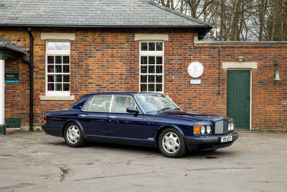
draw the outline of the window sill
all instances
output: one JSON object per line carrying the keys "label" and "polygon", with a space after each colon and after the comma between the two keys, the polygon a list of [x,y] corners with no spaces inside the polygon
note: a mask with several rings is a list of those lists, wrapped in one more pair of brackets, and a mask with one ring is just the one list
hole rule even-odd
{"label": "window sill", "polygon": [[44,100],[49,101],[74,101],[74,96],[40,96],[40,100],[42,101],[46,101]]}

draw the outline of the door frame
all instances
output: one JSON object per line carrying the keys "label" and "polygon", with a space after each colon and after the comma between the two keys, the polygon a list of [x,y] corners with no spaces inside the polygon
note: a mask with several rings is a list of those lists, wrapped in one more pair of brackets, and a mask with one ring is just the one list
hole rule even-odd
{"label": "door frame", "polygon": [[[249,131],[253,130],[252,129],[252,101],[253,97],[251,96],[253,96],[252,91],[253,90],[252,87],[252,79],[253,75],[252,73],[252,69],[241,69],[237,68],[239,69],[233,68],[229,68],[228,67],[227,72],[230,71],[250,71],[250,110],[249,108],[250,112],[249,127]],[[227,88],[226,91],[226,114],[227,112],[227,96],[228,98],[227,92]],[[226,89],[227,87],[228,75],[226,78]],[[236,121],[235,123],[235,128],[236,126]],[[227,76],[227,73],[226,74]]]}

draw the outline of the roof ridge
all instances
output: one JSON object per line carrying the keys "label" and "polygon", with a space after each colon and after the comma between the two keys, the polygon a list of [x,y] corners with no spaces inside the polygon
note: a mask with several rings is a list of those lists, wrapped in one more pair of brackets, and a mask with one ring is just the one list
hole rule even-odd
{"label": "roof ridge", "polygon": [[195,18],[190,17],[186,15],[175,10],[173,10],[164,6],[160,5],[156,3],[151,0],[147,0],[149,4],[150,4],[164,10],[174,14],[176,15],[192,21],[205,25],[206,25],[211,27],[212,26],[208,23]]}

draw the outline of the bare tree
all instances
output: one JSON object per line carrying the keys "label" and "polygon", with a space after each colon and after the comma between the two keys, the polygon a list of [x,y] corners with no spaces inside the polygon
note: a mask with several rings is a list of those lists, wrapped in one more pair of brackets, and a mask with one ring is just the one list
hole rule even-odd
{"label": "bare tree", "polygon": [[282,41],[287,40],[287,0],[152,0],[157,3],[195,18],[197,18],[209,23],[214,26],[215,30],[219,29],[219,34],[215,33],[217,35],[208,35],[207,38],[216,40],[249,41],[253,41],[257,40],[262,41]]}

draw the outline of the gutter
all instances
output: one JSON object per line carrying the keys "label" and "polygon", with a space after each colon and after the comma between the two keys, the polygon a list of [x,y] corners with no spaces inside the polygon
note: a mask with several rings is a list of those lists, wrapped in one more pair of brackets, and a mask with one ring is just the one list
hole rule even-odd
{"label": "gutter", "polygon": [[34,89],[33,82],[33,71],[34,67],[33,62],[33,44],[34,38],[32,34],[31,28],[30,27],[27,29],[29,34],[30,40],[30,60],[27,60],[23,55],[22,60],[27,64],[29,64],[30,68],[30,111],[29,115],[30,119],[30,125],[29,130],[32,131],[33,131],[33,118],[34,114],[33,109],[33,93]]}
{"label": "gutter", "polygon": [[214,27],[212,27],[208,25],[85,25],[65,24],[0,24],[0,27],[24,27],[51,28],[59,29],[66,28],[70,28],[93,29],[196,29],[199,34],[199,39],[201,39],[205,37],[205,35]]}

